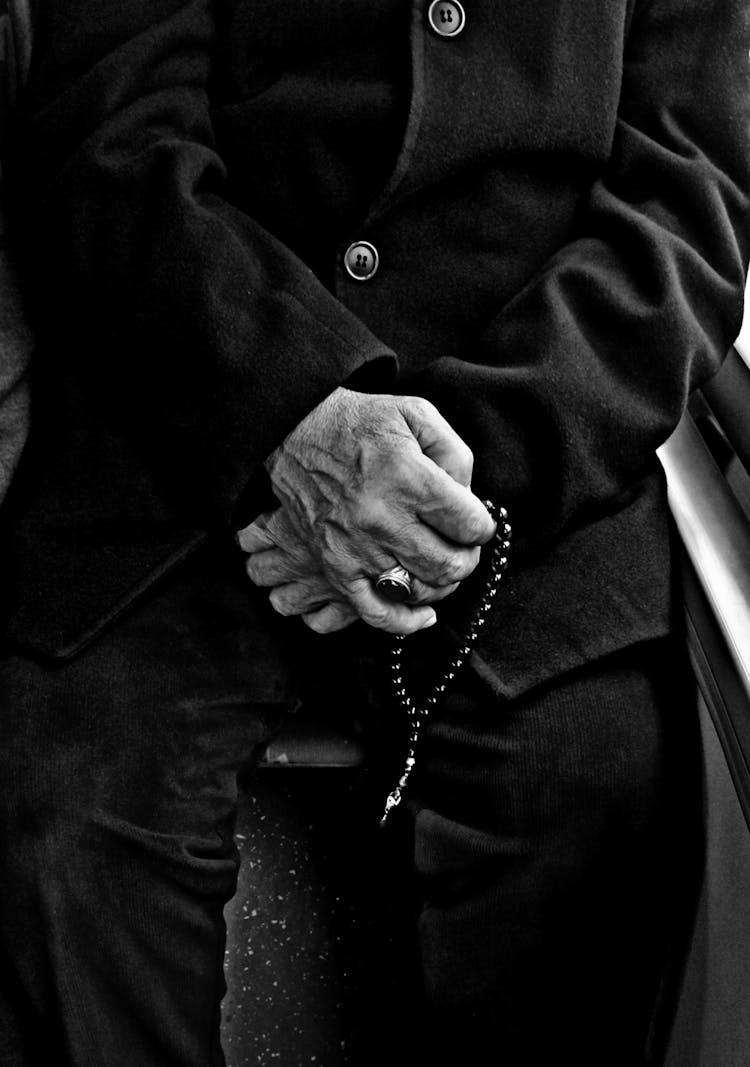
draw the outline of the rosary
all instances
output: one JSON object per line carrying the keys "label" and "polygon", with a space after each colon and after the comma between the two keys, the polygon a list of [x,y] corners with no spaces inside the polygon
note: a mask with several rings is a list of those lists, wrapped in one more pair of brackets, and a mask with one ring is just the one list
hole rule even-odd
{"label": "rosary", "polygon": [[496,509],[491,502],[485,501],[484,505],[497,522],[489,573],[482,598],[469,623],[466,635],[445,671],[426,698],[419,705],[408,693],[403,675],[402,659],[404,635],[396,635],[391,651],[390,680],[394,698],[408,718],[410,727],[408,748],[403,772],[395,788],[388,794],[380,824],[384,826],[391,812],[400,804],[407,782],[416,762],[416,751],[422,726],[452,680],[467,660],[480,634],[496,596],[500,581],[507,566],[512,532],[505,508]]}

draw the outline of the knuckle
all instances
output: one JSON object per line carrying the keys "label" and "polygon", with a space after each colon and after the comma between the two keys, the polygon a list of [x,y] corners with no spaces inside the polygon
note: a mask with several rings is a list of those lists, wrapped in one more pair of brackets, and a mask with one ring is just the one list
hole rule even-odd
{"label": "knuckle", "polygon": [[410,396],[404,399],[406,399],[413,412],[419,416],[425,421],[431,421],[440,416],[436,408],[433,403],[425,398],[417,396]]}

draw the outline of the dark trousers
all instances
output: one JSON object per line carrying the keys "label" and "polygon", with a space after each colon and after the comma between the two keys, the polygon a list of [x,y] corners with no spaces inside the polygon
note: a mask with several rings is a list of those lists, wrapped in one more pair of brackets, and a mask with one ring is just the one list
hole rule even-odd
{"label": "dark trousers", "polygon": [[[224,564],[205,552],[72,662],[54,667],[13,655],[0,667],[0,1026],[0,1064],[117,1067],[213,1067],[224,1062],[219,1040],[225,903],[234,893],[239,860],[233,834],[241,770],[250,782],[258,747],[278,726],[299,695],[329,694],[331,706],[354,709],[372,740],[372,758],[386,783],[402,757],[398,717],[384,704],[378,655],[356,659],[366,639],[356,633],[288,648],[283,625],[268,616],[244,583],[236,561]],[[689,906],[700,791],[696,718],[682,650],[666,641],[626,651],[511,702],[499,702],[470,669],[463,674],[426,733],[407,802],[384,834],[375,819],[360,827],[358,845],[392,866],[383,880],[413,917],[422,969],[397,1014],[414,1022],[411,1035],[389,1034],[389,1018],[373,1019],[372,1062],[619,1065],[640,1065],[668,953],[675,943],[680,908]],[[374,966],[410,968],[408,945]],[[351,1062],[359,1067],[369,1055],[362,1050]]]}

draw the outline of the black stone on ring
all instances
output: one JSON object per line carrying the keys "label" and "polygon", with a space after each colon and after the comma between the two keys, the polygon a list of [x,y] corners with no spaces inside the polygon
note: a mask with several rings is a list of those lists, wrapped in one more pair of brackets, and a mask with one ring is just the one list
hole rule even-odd
{"label": "black stone on ring", "polygon": [[386,599],[395,602],[404,602],[413,594],[413,578],[407,569],[399,565],[380,574],[376,580],[375,585],[376,591]]}

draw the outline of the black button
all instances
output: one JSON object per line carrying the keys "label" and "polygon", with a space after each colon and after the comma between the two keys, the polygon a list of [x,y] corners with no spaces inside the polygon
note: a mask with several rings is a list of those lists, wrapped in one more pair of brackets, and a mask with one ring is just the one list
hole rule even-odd
{"label": "black button", "polygon": [[373,277],[378,268],[379,262],[378,252],[372,244],[364,241],[360,241],[351,244],[344,254],[344,266],[349,275],[357,281],[366,281]]}
{"label": "black button", "polygon": [[435,33],[443,37],[454,37],[461,33],[464,28],[466,17],[462,5],[455,0],[433,0],[428,10],[428,19],[430,26]]}

